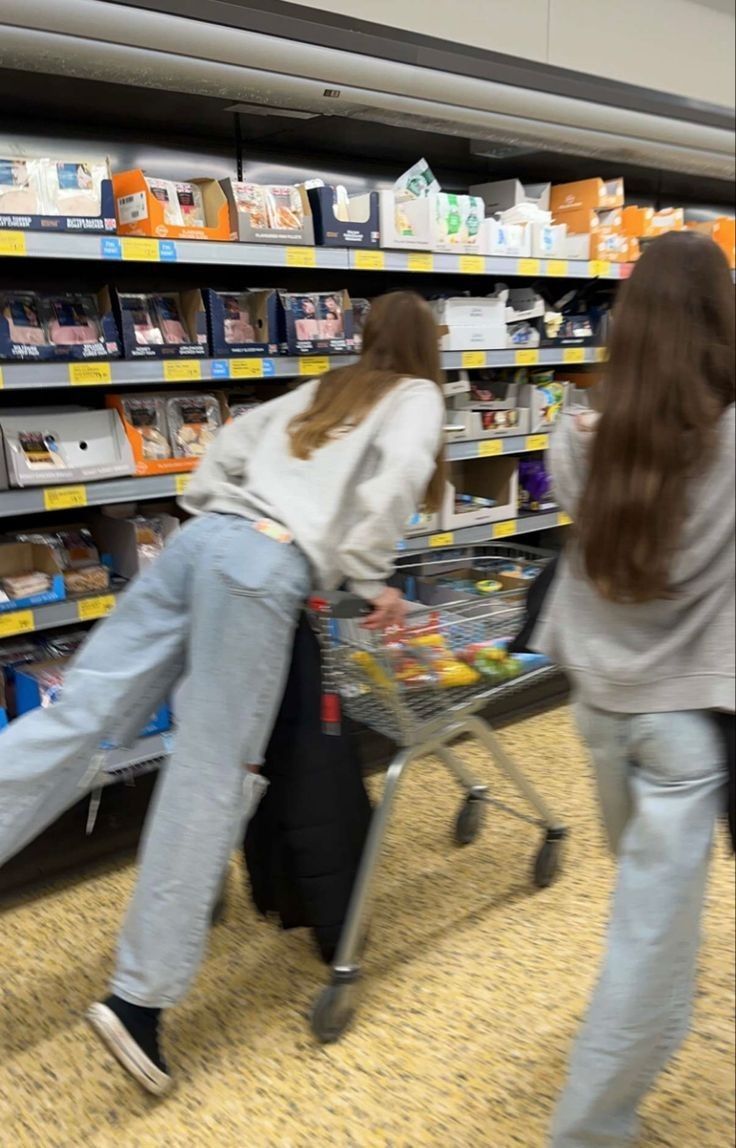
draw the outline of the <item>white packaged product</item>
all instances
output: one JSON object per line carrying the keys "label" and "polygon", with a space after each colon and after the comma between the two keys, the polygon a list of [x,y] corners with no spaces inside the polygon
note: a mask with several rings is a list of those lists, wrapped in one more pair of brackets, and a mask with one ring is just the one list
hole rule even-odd
{"label": "white packaged product", "polygon": [[205,227],[206,223],[203,198],[201,189],[197,184],[186,182],[177,182],[174,187],[182,226]]}
{"label": "white packaged product", "polygon": [[40,161],[33,159],[0,158],[0,214],[20,214],[37,215],[43,213],[40,173]]}
{"label": "white packaged product", "polygon": [[109,169],[106,161],[72,162],[45,159],[41,161],[45,198],[45,214],[69,216],[97,216],[101,214],[101,189],[102,181],[109,178]]}
{"label": "white packaged product", "polygon": [[394,190],[397,200],[404,198],[412,199],[423,198],[433,192],[440,192],[441,188],[426,160],[422,158],[413,165],[398,178],[394,185]]}
{"label": "white packaged product", "polygon": [[167,401],[167,421],[175,457],[200,458],[206,453],[221,425],[221,417],[219,403],[213,395],[201,394],[171,396]]}
{"label": "white packaged product", "polygon": [[171,458],[173,454],[167,431],[165,402],[161,397],[152,396],[126,396],[121,400],[126,421],[141,435],[143,458],[149,460],[159,460]]}
{"label": "white packaged product", "polygon": [[[177,192],[176,184],[172,181],[146,177],[146,182],[151,195],[163,205],[164,223],[171,226],[182,226],[183,220]],[[129,221],[127,217],[121,213],[121,219],[125,222]]]}

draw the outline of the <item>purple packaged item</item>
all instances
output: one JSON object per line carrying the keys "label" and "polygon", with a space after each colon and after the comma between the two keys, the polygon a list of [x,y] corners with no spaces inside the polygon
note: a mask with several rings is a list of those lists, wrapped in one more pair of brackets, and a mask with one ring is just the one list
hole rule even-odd
{"label": "purple packaged item", "polygon": [[550,509],[553,505],[550,477],[548,473],[543,459],[519,459],[519,504],[521,511],[538,511]]}

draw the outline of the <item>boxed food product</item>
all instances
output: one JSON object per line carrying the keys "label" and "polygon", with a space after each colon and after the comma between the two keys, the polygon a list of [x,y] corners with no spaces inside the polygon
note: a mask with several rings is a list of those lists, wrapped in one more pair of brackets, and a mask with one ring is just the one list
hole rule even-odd
{"label": "boxed food product", "polygon": [[373,191],[349,197],[342,187],[309,186],[306,192],[313,216],[315,240],[319,245],[363,248],[379,246],[379,216],[378,193]]}
{"label": "boxed food product", "polygon": [[552,495],[552,483],[543,458],[530,458],[522,457],[519,461],[519,510],[525,512],[542,512],[554,509],[555,505]]}
{"label": "boxed food product", "polygon": [[491,215],[514,207],[520,204],[529,204],[544,212],[549,210],[550,193],[551,183],[523,184],[514,178],[471,186],[469,190],[471,195],[478,196],[483,200],[487,214]]}
{"label": "boxed food product", "polygon": [[148,567],[162,552],[169,538],[177,532],[180,526],[179,519],[163,509],[127,518],[117,518],[102,513],[93,520],[94,535],[101,548],[109,557],[115,574],[129,580]]}
{"label": "boxed food product", "polygon": [[199,461],[212,443],[222,424],[220,405],[215,396],[204,394],[187,394],[168,397],[167,402],[167,419],[170,439],[175,457]]}
{"label": "boxed food product", "polygon": [[0,229],[57,231],[114,232],[116,228],[112,183],[107,160],[91,160],[12,157],[0,157]]}
{"label": "boxed food product", "polygon": [[600,178],[594,178],[562,184],[553,185],[550,194],[550,208],[554,214],[561,212],[618,208],[624,205],[624,179],[620,177],[604,181]]}
{"label": "boxed food product", "polygon": [[491,402],[474,404],[470,399],[467,409],[454,409],[451,413],[451,428],[445,432],[449,441],[471,441],[527,434],[529,427],[529,411],[522,407],[508,407],[503,403],[496,404]]}
{"label": "boxed food product", "polygon": [[649,228],[647,235],[652,236],[656,236],[672,230],[683,230],[685,225],[684,216],[684,209],[680,208],[668,208],[659,210],[654,212],[649,223]]}
{"label": "boxed food product", "polygon": [[379,199],[381,246],[385,248],[405,248],[467,254],[481,253],[481,227],[484,217],[483,201],[477,197],[436,192],[419,199],[402,199],[393,191],[380,191]]}
{"label": "boxed food product", "polygon": [[520,383],[517,393],[519,405],[529,408],[529,434],[549,433],[556,425],[565,404],[566,392],[569,386],[569,382],[555,380],[554,371],[532,372],[530,383]]}
{"label": "boxed food product", "polygon": [[[19,716],[39,707],[44,708],[57,703],[63,691],[65,675],[70,664],[67,658],[62,657],[25,665],[16,672],[16,703]],[[138,736],[143,737],[166,731],[171,728],[171,711],[169,705],[161,705]]]}
{"label": "boxed food product", "polygon": [[493,297],[462,297],[434,300],[433,306],[441,334],[440,346],[442,350],[488,349],[505,347],[506,341],[505,306],[503,300]]}
{"label": "boxed food product", "polygon": [[187,291],[152,294],[116,292],[113,299],[119,321],[124,357],[134,359],[147,358],[151,359],[198,358],[207,356],[207,317],[201,292],[197,289]]}
{"label": "boxed food product", "polygon": [[565,223],[546,224],[542,223],[531,223],[530,227],[531,235],[531,255],[536,258],[564,258],[566,254],[567,227]]}
{"label": "boxed food product", "polygon": [[21,412],[8,409],[0,411],[0,424],[10,485],[18,487],[76,483],[134,474],[133,456],[118,415],[112,411],[38,408]]}
{"label": "boxed food product", "polygon": [[278,291],[281,304],[286,347],[291,354],[338,353],[350,353],[354,350],[352,307],[348,291],[327,292],[303,294]]}
{"label": "boxed food product", "polygon": [[441,513],[441,529],[450,531],[467,526],[477,526],[517,517],[518,491],[518,473],[517,460],[509,456],[473,459],[452,463],[452,480],[448,485]]}
{"label": "boxed food product", "polygon": [[139,475],[154,475],[183,472],[194,468],[222,423],[221,407],[218,398],[211,394],[174,395],[146,394],[107,395],[107,405],[119,413],[134,459],[135,473]]}
{"label": "boxed food product", "polygon": [[514,224],[496,220],[492,218],[485,218],[481,226],[481,254],[490,256],[511,257],[529,257],[532,253],[532,234],[530,225],[523,223]]}
{"label": "boxed food product", "polygon": [[408,538],[413,536],[431,533],[439,530],[439,514],[421,509],[412,515],[405,529],[405,536]]}
{"label": "boxed food product", "polygon": [[652,222],[655,212],[653,207],[629,205],[624,207],[622,213],[622,229],[628,237],[641,238],[649,235]]}
{"label": "boxed food product", "polygon": [[237,237],[231,226],[228,198],[219,182],[213,179],[195,179],[184,181],[174,181],[147,176],[141,168],[113,174],[113,184],[119,231],[122,235],[179,239],[193,239],[229,241]]}
{"label": "boxed food product", "polygon": [[315,240],[312,210],[309,201],[299,188],[293,185],[266,185],[229,179],[221,181],[221,187],[229,207],[230,223],[232,236],[242,242],[259,243],[282,243],[292,245],[312,245]]}
{"label": "boxed food product", "polygon": [[120,341],[107,290],[102,290],[97,295],[72,293],[42,296],[28,291],[0,291],[0,359],[19,361],[73,361],[107,360],[119,357]]}
{"label": "boxed food product", "polygon": [[278,293],[272,289],[232,292],[207,289],[204,294],[212,354],[217,357],[273,356],[281,351],[279,324],[280,307]]}
{"label": "boxed food product", "polygon": [[36,607],[63,600],[66,595],[62,568],[53,549],[41,543],[15,542],[0,543],[0,613]]}

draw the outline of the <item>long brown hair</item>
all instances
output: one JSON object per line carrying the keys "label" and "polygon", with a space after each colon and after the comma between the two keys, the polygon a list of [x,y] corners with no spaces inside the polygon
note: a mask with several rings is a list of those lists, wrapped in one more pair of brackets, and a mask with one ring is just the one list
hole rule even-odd
{"label": "long brown hair", "polygon": [[687,510],[688,482],[711,463],[719,416],[734,399],[734,298],[730,271],[720,248],[706,236],[692,232],[669,233],[647,246],[629,281],[622,286],[614,312],[609,361],[603,385],[602,414],[592,437],[589,474],[575,523],[585,571],[602,595],[612,601],[646,601],[670,594],[670,569]]}
{"label": "long brown hair", "polygon": [[[406,378],[428,379],[441,388],[442,375],[439,348],[439,329],[431,307],[419,295],[409,291],[398,291],[381,296],[372,304],[363,333],[362,353],[358,363],[330,371],[321,380],[311,406],[292,421],[289,430],[292,455],[303,460],[328,442],[333,433],[346,426],[357,426],[384,396]],[[439,509],[445,486],[445,467],[441,450],[424,499],[429,510]]]}

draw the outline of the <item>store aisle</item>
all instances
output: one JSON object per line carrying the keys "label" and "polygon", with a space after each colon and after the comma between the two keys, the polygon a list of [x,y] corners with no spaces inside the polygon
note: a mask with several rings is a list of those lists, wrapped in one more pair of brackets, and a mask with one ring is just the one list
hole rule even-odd
{"label": "store aisle", "polygon": [[[173,1014],[171,1058],[181,1084],[164,1104],[146,1099],[99,1048],[79,1016],[104,986],[121,913],[133,880],[130,866],[73,884],[58,882],[43,896],[20,901],[0,913],[0,1147],[15,1148],[159,1148],[541,1148],[551,1107],[561,1084],[566,1050],[583,1008],[601,938],[612,867],[603,854],[582,750],[564,709],[514,725],[502,737],[573,828],[562,882],[544,893],[532,893],[526,877],[536,837],[501,814],[492,814],[482,843],[459,852],[449,838],[456,800],[435,764],[409,777],[382,883],[359,1025],[338,1045],[324,1049],[313,1044],[303,1017],[324,974],[304,934],[283,935],[253,915],[234,872],[229,918],[214,934],[207,966],[187,1004]],[[711,883],[694,1036],[646,1107],[644,1148],[722,1148],[732,1136],[734,1033],[734,868],[720,839]]]}

